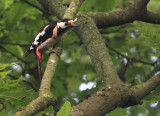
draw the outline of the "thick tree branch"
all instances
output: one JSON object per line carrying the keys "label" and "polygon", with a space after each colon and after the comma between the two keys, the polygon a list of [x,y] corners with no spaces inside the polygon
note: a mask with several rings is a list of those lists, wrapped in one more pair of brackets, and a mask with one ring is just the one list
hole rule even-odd
{"label": "thick tree branch", "polygon": [[159,14],[157,13],[158,14],[148,11],[147,11],[144,13],[145,14],[141,16],[138,20],[150,23],[156,24],[160,24],[160,12]]}
{"label": "thick tree branch", "polygon": [[143,103],[140,101],[152,91],[157,88],[160,84],[160,74],[158,74],[154,76],[150,79],[144,83],[140,85],[136,85],[131,87],[129,91],[129,93],[128,91],[130,97],[129,98],[127,102],[126,100],[126,104],[123,104],[125,105],[121,107],[126,107],[135,105]]}
{"label": "thick tree branch", "polygon": [[146,9],[146,7],[150,0],[138,0],[135,2],[135,6],[138,8],[140,9],[138,10],[143,10],[145,7]]}
{"label": "thick tree branch", "polygon": [[[127,90],[128,92],[128,87],[124,86],[124,84],[116,84],[103,88],[94,94],[86,100],[81,103],[77,105],[72,107],[71,111],[70,116],[103,116],[111,111],[117,107],[123,104],[126,98],[127,98],[126,93]],[[122,97],[117,97],[120,96]]]}
{"label": "thick tree branch", "polygon": [[150,79],[144,83],[143,84],[134,86],[132,89],[134,92],[135,96],[137,100],[141,100],[142,99],[146,96],[157,87],[160,85],[160,74],[158,74],[154,76]]}
{"label": "thick tree branch", "polygon": [[78,18],[79,16],[80,28],[75,30],[77,34],[78,34],[84,45],[87,51],[87,52],[90,56],[97,72],[100,76],[101,77],[103,86],[110,85],[117,82],[118,84],[119,82],[117,81],[120,81],[113,64],[111,60],[105,44],[95,24],[92,19],[84,14],[80,13],[79,12]]}
{"label": "thick tree branch", "polygon": [[36,113],[41,111],[48,107],[49,105],[53,104],[55,100],[52,95],[45,94],[42,96],[40,96],[27,105],[25,108],[20,111],[15,113],[13,116],[32,116]]}
{"label": "thick tree branch", "polygon": [[70,116],[80,116],[78,115],[85,116],[103,116],[107,113],[108,113],[117,107],[125,107],[137,105],[143,103],[140,101],[160,84],[160,74],[159,74],[154,77],[153,77],[142,85],[136,85],[136,86],[120,84],[117,85],[116,83],[110,86],[104,88],[100,90],[94,94],[86,100],[81,103],[77,105],[72,107],[71,111]]}
{"label": "thick tree branch", "polygon": [[86,1],[84,0],[72,0],[69,7],[65,13],[64,17],[68,18],[75,17],[78,12],[81,5],[82,5],[83,1]]}
{"label": "thick tree branch", "polygon": [[160,23],[160,14],[156,14],[149,11],[147,11],[146,7],[148,3],[151,0],[136,0],[138,1],[134,3],[136,4],[133,4],[128,7],[123,9],[119,9],[109,12],[96,12],[92,13],[94,12],[86,13],[89,15],[93,18],[96,24],[99,28],[105,28],[111,26],[117,26],[132,22],[136,20],[138,20],[151,23],[156,23],[154,24]]}

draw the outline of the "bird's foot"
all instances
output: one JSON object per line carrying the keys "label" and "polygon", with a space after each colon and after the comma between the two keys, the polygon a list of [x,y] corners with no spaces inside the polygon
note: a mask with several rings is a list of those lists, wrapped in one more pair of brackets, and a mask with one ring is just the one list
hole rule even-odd
{"label": "bird's foot", "polygon": [[49,55],[53,53],[54,53],[58,56],[60,57],[61,53],[60,51],[54,50],[50,50],[50,51]]}

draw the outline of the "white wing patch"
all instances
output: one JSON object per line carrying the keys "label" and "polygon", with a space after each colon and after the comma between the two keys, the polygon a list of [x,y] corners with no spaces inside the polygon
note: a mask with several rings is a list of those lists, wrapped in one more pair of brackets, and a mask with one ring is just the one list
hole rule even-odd
{"label": "white wing patch", "polygon": [[38,45],[39,42],[37,41],[41,35],[42,36],[43,36],[45,32],[43,30],[40,34],[39,32],[35,39],[33,43],[34,45]]}
{"label": "white wing patch", "polygon": [[34,46],[35,45],[36,46],[40,43],[38,41],[41,35],[42,37],[45,33],[45,31],[49,25],[48,25],[46,26],[45,26],[42,32],[38,33],[38,34],[32,43],[31,47],[30,45],[30,50],[34,49],[33,45]]}

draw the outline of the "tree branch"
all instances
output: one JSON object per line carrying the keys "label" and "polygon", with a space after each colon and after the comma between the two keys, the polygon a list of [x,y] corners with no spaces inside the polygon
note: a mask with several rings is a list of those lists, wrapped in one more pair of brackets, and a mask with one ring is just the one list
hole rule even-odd
{"label": "tree branch", "polygon": [[6,47],[0,46],[1,49],[2,47],[2,49],[10,54],[19,60],[26,64],[30,64],[32,62],[27,62],[21,58],[17,56],[10,51],[5,48]]}
{"label": "tree branch", "polygon": [[150,0],[138,0],[135,2],[135,6],[138,8],[140,9],[138,10],[143,10],[145,7],[146,9],[146,7]]}
{"label": "tree branch", "polygon": [[[29,85],[29,87],[30,85],[32,89],[36,92],[38,92],[36,88],[34,87],[32,83],[26,80],[23,80],[23,82]],[[13,76],[15,75],[8,74],[8,76],[12,77],[10,78],[18,79],[18,77]]]}
{"label": "tree branch", "polygon": [[57,0],[38,0],[41,5],[48,11],[52,14],[56,16],[60,19],[62,19],[65,13],[66,9],[63,5],[64,4],[62,4]]}
{"label": "tree branch", "polygon": [[[119,31],[127,26],[127,24],[125,24],[119,27],[119,28],[112,31],[108,31],[104,30],[106,31],[102,30],[99,32],[102,34],[109,34],[110,33],[121,32]],[[123,31],[123,33],[124,33],[124,32]]]}
{"label": "tree branch", "polygon": [[132,89],[134,92],[134,94],[137,100],[141,100],[142,99],[146,96],[157,87],[160,85],[160,74],[159,73],[157,74],[150,79],[144,83],[143,84],[134,86]]}
{"label": "tree branch", "polygon": [[150,23],[156,24],[160,24],[160,13],[158,14],[159,13],[155,13],[148,11],[147,10],[144,14],[144,15],[141,16],[138,20]]}
{"label": "tree branch", "polygon": [[[122,25],[128,23],[130,23],[136,20],[137,20],[153,23],[159,23],[160,18],[160,14],[159,13],[157,17],[156,15],[158,14],[152,13],[146,10],[146,7],[148,3],[151,0],[138,0],[138,1],[128,7],[123,9],[119,9],[109,12],[96,12],[92,13],[94,12],[86,13],[93,18],[95,22],[99,29],[100,28],[105,28],[111,26],[117,26]],[[154,19],[152,19],[151,20],[151,16],[153,16]]]}
{"label": "tree branch", "polygon": [[130,97],[129,98],[127,102],[126,100],[126,104],[123,104],[125,105],[121,107],[125,107],[131,106],[135,105],[143,103],[142,102],[141,100],[146,96],[152,91],[157,88],[160,84],[160,74],[158,74],[154,76],[150,79],[144,83],[140,85],[136,85],[131,87],[129,91],[129,93],[128,91]]}
{"label": "tree branch", "polygon": [[154,77],[153,77],[149,80],[143,84],[141,85],[131,86],[133,85],[118,84],[116,83],[110,86],[103,88],[94,94],[86,100],[81,103],[77,105],[72,107],[71,111],[70,116],[80,116],[78,115],[85,116],[103,116],[111,111],[117,107],[125,107],[137,105],[143,103],[140,101],[160,84],[160,74],[159,74]]}
{"label": "tree branch", "polygon": [[2,42],[1,44],[10,45],[17,45],[23,47],[27,47],[29,45],[27,44],[15,43]]}
{"label": "tree branch", "polygon": [[130,60],[127,59],[127,63],[124,62],[124,60],[120,63],[121,67],[121,68],[122,69],[118,70],[118,74],[120,78],[123,82],[126,82],[126,72],[131,63]]}
{"label": "tree branch", "polygon": [[78,23],[79,21],[81,25],[80,25],[79,29],[77,29],[75,30],[78,35],[81,39],[87,51],[87,52],[90,56],[97,72],[100,76],[102,81],[103,86],[110,85],[117,82],[118,84],[120,80],[115,69],[108,52],[105,44],[97,28],[92,19],[84,14],[80,13],[79,13],[78,17],[79,17]]}
{"label": "tree branch", "polygon": [[64,17],[68,18],[72,18],[70,17],[74,18],[78,12],[80,7],[85,0],[71,0],[70,6],[69,7],[65,13]]}
{"label": "tree branch", "polygon": [[33,7],[37,9],[43,13],[48,15],[52,15],[50,13],[43,9],[39,7],[34,4],[30,3],[28,0],[24,0],[24,2]]}
{"label": "tree branch", "polygon": [[154,66],[156,63],[157,65],[158,60],[152,63],[153,62],[148,62],[135,58],[131,58],[119,52],[112,48],[108,45],[106,45],[110,50],[123,57],[130,61],[131,64],[133,62],[138,63],[142,63],[142,64]]}

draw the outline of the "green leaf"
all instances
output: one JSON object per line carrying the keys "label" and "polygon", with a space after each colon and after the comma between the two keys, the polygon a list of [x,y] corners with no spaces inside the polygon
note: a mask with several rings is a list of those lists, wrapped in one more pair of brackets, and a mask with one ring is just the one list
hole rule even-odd
{"label": "green leaf", "polygon": [[159,88],[155,88],[157,89],[153,91],[142,100],[149,101],[152,103],[154,103],[160,101],[160,94],[159,90],[160,92],[160,87],[157,87]]}
{"label": "green leaf", "polygon": [[12,71],[3,71],[5,72],[0,72],[0,80],[5,79],[7,75],[8,74]]}
{"label": "green leaf", "polygon": [[126,109],[120,108],[118,108],[114,110],[107,115],[108,116],[117,116],[118,113],[118,116],[126,116],[127,114]]}
{"label": "green leaf", "polygon": [[97,76],[97,74],[93,72],[88,72],[86,75],[87,82],[88,81],[90,81]]}
{"label": "green leaf", "polygon": [[4,80],[6,81],[0,80],[0,99],[4,100],[7,106],[9,105],[14,107],[18,109],[19,108],[23,106],[28,104],[30,101],[36,97],[37,97],[37,93],[35,92],[31,89],[29,89],[24,86],[21,86],[25,84],[22,84],[22,81],[23,77],[21,76],[19,79],[15,80]]}
{"label": "green leaf", "polygon": [[54,113],[53,106],[49,106],[49,107],[44,110],[45,111],[40,112],[37,114],[35,115],[38,116],[42,116],[43,114],[50,113]]}
{"label": "green leaf", "polygon": [[115,6],[115,0],[89,0],[85,1],[81,7],[81,9],[79,10],[87,12],[88,11],[100,11],[98,12],[104,11],[108,11],[112,10]]}
{"label": "green leaf", "polygon": [[67,95],[67,94],[64,83],[63,81],[56,78],[55,79],[53,82],[54,89],[53,87],[52,91],[54,92],[55,96],[56,100],[58,96],[59,97],[62,96]]}
{"label": "green leaf", "polygon": [[6,69],[4,68],[14,65],[12,64],[1,64],[0,62],[0,70]]}
{"label": "green leaf", "polygon": [[71,103],[68,101],[66,101],[60,110],[57,114],[57,116],[69,116],[71,108]]}
{"label": "green leaf", "polygon": [[0,3],[0,10],[3,11],[5,4],[5,0],[1,0]]}

